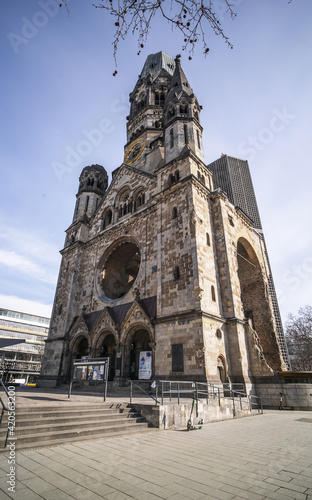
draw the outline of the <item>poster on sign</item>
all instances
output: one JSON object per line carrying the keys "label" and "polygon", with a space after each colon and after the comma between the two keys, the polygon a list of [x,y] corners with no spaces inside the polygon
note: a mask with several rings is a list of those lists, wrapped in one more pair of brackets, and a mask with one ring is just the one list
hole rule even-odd
{"label": "poster on sign", "polygon": [[139,379],[141,380],[145,379],[150,379],[152,374],[152,351],[142,351],[141,353],[140,351],[139,364]]}

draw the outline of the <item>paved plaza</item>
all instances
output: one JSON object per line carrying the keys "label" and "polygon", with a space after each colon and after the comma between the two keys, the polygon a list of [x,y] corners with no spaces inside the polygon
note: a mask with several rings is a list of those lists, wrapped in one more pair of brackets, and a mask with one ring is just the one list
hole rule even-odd
{"label": "paved plaza", "polygon": [[16,485],[15,492],[8,491],[8,475],[9,471],[8,454],[0,454],[0,500],[12,498],[16,500],[81,500],[127,500],[131,498],[143,500],[187,500],[214,499],[227,500],[244,499],[251,500],[272,499],[287,500],[292,499],[305,500],[312,499],[312,417],[309,412],[285,411],[266,411],[264,415],[260,415],[210,424],[200,430],[187,432],[183,430],[169,431],[152,430],[146,433],[96,440],[16,452]]}

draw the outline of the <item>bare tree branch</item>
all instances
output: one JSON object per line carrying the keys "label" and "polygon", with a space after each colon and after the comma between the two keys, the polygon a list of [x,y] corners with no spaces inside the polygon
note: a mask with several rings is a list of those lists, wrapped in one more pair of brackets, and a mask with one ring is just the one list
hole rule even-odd
{"label": "bare tree branch", "polygon": [[[125,40],[128,34],[131,33],[137,36],[139,55],[148,37],[153,19],[159,13],[168,23],[172,30],[177,29],[181,34],[183,38],[182,50],[188,51],[191,60],[197,44],[201,41],[202,48],[204,55],[208,54],[209,50],[206,39],[206,31],[212,30],[216,35],[221,36],[228,46],[233,49],[233,46],[224,32],[222,27],[221,22],[218,18],[218,8],[219,10],[219,15],[229,14],[232,19],[235,19],[236,15],[229,0],[212,0],[199,2],[195,0],[173,0],[169,1],[161,0],[101,0],[100,4],[94,5],[95,7],[104,9],[115,18],[115,23],[116,29],[113,41],[113,54],[117,69],[117,54],[120,41]],[[117,75],[117,70],[113,73]]]}
{"label": "bare tree branch", "polygon": [[[183,38],[182,50],[187,51],[191,60],[193,56],[196,46],[200,44],[205,57],[209,51],[206,37],[212,32],[223,39],[230,49],[234,47],[224,32],[222,24],[224,18],[227,14],[233,21],[238,14],[234,11],[234,4],[229,0],[105,0],[96,0],[100,3],[93,4],[94,7],[104,9],[113,17],[116,29],[113,39],[113,55],[115,62],[115,68],[114,77],[117,73],[117,55],[119,43],[131,33],[137,37],[139,55],[147,40],[154,18],[158,14],[168,23],[172,30],[178,30]],[[69,13],[67,0],[60,0],[60,5],[64,5]],[[293,0],[288,0],[289,4]]]}

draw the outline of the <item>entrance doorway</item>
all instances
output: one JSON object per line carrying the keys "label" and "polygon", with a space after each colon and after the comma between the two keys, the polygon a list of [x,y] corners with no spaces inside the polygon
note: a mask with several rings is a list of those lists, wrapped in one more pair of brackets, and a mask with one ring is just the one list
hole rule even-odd
{"label": "entrance doorway", "polygon": [[97,352],[98,357],[105,357],[109,358],[109,368],[108,381],[112,381],[114,379],[115,375],[115,366],[116,358],[115,343],[115,339],[113,334],[107,334],[100,342],[100,346]]}
{"label": "entrance doorway", "polygon": [[151,351],[150,344],[150,337],[148,332],[143,329],[135,331],[132,335],[130,339],[130,350],[129,361],[128,376],[133,380],[138,380],[139,376],[140,352],[145,351]]}
{"label": "entrance doorway", "polygon": [[89,352],[88,346],[88,342],[87,338],[83,337],[80,337],[75,343],[73,347],[73,359],[80,359],[85,356],[88,356]]}

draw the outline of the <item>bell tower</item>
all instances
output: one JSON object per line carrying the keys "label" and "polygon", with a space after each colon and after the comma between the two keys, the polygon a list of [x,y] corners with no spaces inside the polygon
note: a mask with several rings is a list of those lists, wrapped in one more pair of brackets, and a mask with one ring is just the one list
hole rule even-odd
{"label": "bell tower", "polygon": [[204,157],[202,139],[202,129],[199,119],[199,115],[202,108],[198,102],[181,67],[180,60],[180,55],[175,58],[175,70],[171,80],[170,87],[165,102],[163,111],[165,158],[166,163],[177,157],[186,148],[190,148],[201,161],[204,162]]}
{"label": "bell tower", "polygon": [[163,110],[175,67],[175,63],[173,58],[164,52],[159,52],[148,56],[134,89],[130,94],[130,113],[128,117],[127,130],[127,143],[125,146],[125,156],[124,163],[130,164],[141,170],[151,173],[155,171],[164,160],[164,146]]}
{"label": "bell tower", "polygon": [[73,222],[78,221],[85,213],[89,218],[93,215],[108,186],[108,177],[105,169],[99,165],[92,165],[86,167],[83,169],[79,178],[79,189],[77,195],[76,207],[74,213]]}
{"label": "bell tower", "polygon": [[149,173],[154,173],[156,169],[178,157],[185,148],[192,151],[200,161],[204,163],[204,157],[202,141],[202,129],[199,119],[201,108],[181,67],[179,54],[175,59],[162,51],[148,56],[138,80],[133,91],[130,95],[130,101],[131,107],[127,125],[127,143],[125,147],[125,154],[124,163],[130,164]]}

